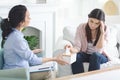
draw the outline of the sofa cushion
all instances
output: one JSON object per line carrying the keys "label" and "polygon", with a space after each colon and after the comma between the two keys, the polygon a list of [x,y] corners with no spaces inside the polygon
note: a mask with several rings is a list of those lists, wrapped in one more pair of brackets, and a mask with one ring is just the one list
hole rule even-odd
{"label": "sofa cushion", "polygon": [[120,45],[120,24],[114,24],[114,28],[115,26],[117,30],[117,40]]}
{"label": "sofa cushion", "polygon": [[110,27],[108,24],[109,30],[110,31],[108,37],[109,35],[108,42],[108,43],[105,50],[106,50],[110,58],[112,59],[113,57],[118,58],[119,56],[118,50],[116,46],[117,44],[117,35],[118,31],[116,27],[114,25],[110,25]]}
{"label": "sofa cushion", "polygon": [[115,28],[113,24],[112,26],[108,26],[109,28],[109,32],[110,30],[109,35],[109,43],[108,44],[112,46],[116,46],[117,42],[117,31],[118,33],[116,26]]}
{"label": "sofa cushion", "polygon": [[67,26],[65,28],[64,26],[63,33],[63,39],[67,40],[73,43],[74,41],[75,34],[76,32],[76,28],[78,27]]}
{"label": "sofa cushion", "polygon": [[3,49],[1,49],[0,52],[0,69],[4,68],[3,67],[4,62],[3,53]]}

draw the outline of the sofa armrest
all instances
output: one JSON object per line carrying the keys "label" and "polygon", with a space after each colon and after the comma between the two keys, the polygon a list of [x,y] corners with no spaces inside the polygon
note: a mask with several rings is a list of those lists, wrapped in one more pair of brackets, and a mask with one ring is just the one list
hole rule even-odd
{"label": "sofa armrest", "polygon": [[62,35],[61,38],[60,36],[55,45],[54,51],[61,49],[64,49],[64,46],[67,44],[72,46],[72,43],[70,41],[63,39]]}
{"label": "sofa armrest", "polygon": [[14,69],[6,69],[0,70],[0,78],[16,78],[16,80],[18,79],[25,80],[30,80],[29,71],[27,68],[16,68]]}
{"label": "sofa armrest", "polygon": [[16,78],[12,78],[0,77],[0,80],[25,80],[27,79]]}

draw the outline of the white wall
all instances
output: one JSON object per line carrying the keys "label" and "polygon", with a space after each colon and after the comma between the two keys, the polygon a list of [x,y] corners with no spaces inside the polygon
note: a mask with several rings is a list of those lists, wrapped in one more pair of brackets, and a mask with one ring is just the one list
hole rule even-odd
{"label": "white wall", "polygon": [[[78,24],[79,23],[83,21],[84,21],[86,20],[81,20],[85,17],[87,19],[88,14],[89,14],[92,9],[97,8],[103,9],[103,6],[106,1],[109,1],[107,0],[59,0],[60,4],[59,2],[59,6],[57,6],[56,17],[56,28],[55,32],[56,30],[55,34],[56,33],[55,37],[56,41],[55,39],[56,42],[58,38],[61,34],[62,36],[63,30],[64,27],[69,25],[70,26],[77,26]],[[119,8],[119,12],[120,10],[120,0],[113,0],[117,5]],[[120,15],[120,12],[119,13]]]}
{"label": "white wall", "polygon": [[[62,32],[64,27],[68,25],[72,25],[70,26],[74,25],[77,26],[79,22],[80,24],[80,22],[85,20],[82,20],[84,16],[86,19],[88,14],[92,9],[96,8],[100,8],[102,9],[105,2],[109,0],[47,0],[47,4],[45,5],[52,7],[54,7],[55,11],[56,11],[55,14],[56,15],[55,20],[55,39],[54,41],[56,42],[59,36],[63,34],[63,32]],[[27,2],[29,1],[28,0],[12,0],[13,1],[9,0],[1,0],[0,3],[0,5],[4,5],[5,3],[5,5],[10,4],[17,4],[19,3],[30,4],[28,3],[32,4],[32,2]],[[117,5],[119,8],[119,15],[120,13],[120,0],[113,0]],[[33,3],[36,3],[34,2],[36,0],[29,0],[30,1],[33,1]]]}
{"label": "white wall", "polygon": [[[56,30],[55,34],[56,32],[55,38],[56,36],[56,41],[61,34],[62,36],[62,31],[64,26],[67,25],[70,20],[74,20],[78,17],[79,13],[81,15],[80,11],[81,13],[81,7],[78,7],[82,5],[82,0],[60,0],[59,6],[57,6],[56,15]],[[70,22],[69,24],[71,24]]]}

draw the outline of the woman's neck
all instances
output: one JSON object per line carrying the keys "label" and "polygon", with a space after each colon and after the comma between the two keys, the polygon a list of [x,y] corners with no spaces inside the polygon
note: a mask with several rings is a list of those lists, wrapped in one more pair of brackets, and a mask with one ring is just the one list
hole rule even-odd
{"label": "woman's neck", "polygon": [[96,37],[96,33],[97,34],[96,30],[91,30],[92,38],[93,39],[97,38]]}
{"label": "woman's neck", "polygon": [[96,29],[90,31],[93,33],[96,33]]}
{"label": "woman's neck", "polygon": [[17,30],[22,31],[24,27],[21,27],[20,26],[16,27]]}

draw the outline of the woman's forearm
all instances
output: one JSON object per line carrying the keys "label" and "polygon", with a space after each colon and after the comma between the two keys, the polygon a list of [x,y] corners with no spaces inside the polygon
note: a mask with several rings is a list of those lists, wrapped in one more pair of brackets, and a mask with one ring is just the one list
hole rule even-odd
{"label": "woman's forearm", "polygon": [[43,63],[51,61],[55,61],[57,60],[53,57],[54,58],[44,58],[42,59],[42,63]]}
{"label": "woman's forearm", "polygon": [[61,54],[59,55],[55,56],[57,57],[49,58],[44,58],[42,59],[42,63],[53,61],[55,61],[60,64],[63,65],[68,64],[70,64],[63,59],[63,55]]}
{"label": "woman's forearm", "polygon": [[78,53],[80,51],[76,48],[74,47],[70,49],[70,52],[73,53]]}
{"label": "woman's forearm", "polygon": [[97,48],[99,49],[103,47],[104,43],[104,33],[101,33],[101,34],[98,41],[96,45],[96,49]]}

